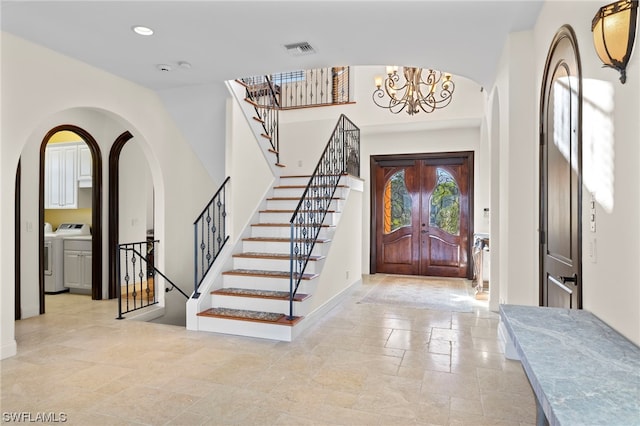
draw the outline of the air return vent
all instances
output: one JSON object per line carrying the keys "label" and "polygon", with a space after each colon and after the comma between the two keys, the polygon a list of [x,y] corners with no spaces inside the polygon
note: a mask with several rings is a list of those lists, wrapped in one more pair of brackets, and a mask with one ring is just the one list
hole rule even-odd
{"label": "air return vent", "polygon": [[300,56],[314,54],[316,50],[307,42],[299,42],[297,43],[287,44],[283,46],[289,54],[293,56]]}

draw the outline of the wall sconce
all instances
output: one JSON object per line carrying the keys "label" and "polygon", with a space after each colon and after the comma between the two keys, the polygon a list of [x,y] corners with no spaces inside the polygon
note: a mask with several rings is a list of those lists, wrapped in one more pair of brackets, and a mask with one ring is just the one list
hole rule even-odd
{"label": "wall sconce", "polygon": [[605,67],[613,68],[619,71],[621,75],[620,80],[624,85],[626,78],[626,68],[632,52],[636,29],[638,0],[621,0],[603,7],[599,9],[592,22],[592,28],[595,50]]}

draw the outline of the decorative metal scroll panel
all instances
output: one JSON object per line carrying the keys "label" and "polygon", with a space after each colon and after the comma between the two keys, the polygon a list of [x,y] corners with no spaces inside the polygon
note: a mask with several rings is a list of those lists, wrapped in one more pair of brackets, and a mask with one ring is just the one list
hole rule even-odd
{"label": "decorative metal scroll panel", "polygon": [[229,238],[226,225],[227,210],[226,199],[227,185],[230,180],[228,176],[194,223],[194,296],[196,299],[199,295],[198,289],[204,277],[209,270]]}
{"label": "decorative metal scroll panel", "polygon": [[176,285],[155,266],[158,240],[148,240],[141,242],[118,244],[117,269],[119,284],[117,289],[118,305],[118,319],[124,319],[123,314],[144,308],[158,303],[157,297],[158,285],[158,276],[165,280],[165,293],[175,289],[184,296],[188,298],[185,292]]}
{"label": "decorative metal scroll panel", "polygon": [[309,260],[311,256],[328,209],[332,202],[338,184],[342,175],[348,174],[359,176],[360,162],[360,129],[345,116],[341,115],[326,147],[290,220],[290,308],[289,317],[293,319],[293,299],[297,291]]}
{"label": "decorative metal scroll panel", "polygon": [[256,117],[261,124],[264,130],[263,137],[269,141],[271,147],[271,151],[276,155],[276,163],[279,163],[279,129],[278,127],[280,106],[276,89],[269,76],[257,76],[255,77],[246,77],[239,80],[244,83],[246,90],[246,97],[253,105],[256,113]]}

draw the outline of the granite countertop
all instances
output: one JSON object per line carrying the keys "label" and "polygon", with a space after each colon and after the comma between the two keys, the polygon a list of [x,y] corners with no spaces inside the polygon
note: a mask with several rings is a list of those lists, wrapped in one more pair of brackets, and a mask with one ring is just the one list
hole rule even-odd
{"label": "granite countertop", "polygon": [[640,425],[640,348],[608,326],[589,311],[527,306],[500,305],[500,315],[514,344],[533,389],[550,425]]}

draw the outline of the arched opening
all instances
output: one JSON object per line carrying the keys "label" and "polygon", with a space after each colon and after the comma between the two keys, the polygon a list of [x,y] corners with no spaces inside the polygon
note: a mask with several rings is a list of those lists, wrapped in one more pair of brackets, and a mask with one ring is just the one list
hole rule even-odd
{"label": "arched opening", "polygon": [[117,248],[119,241],[119,158],[123,148],[127,142],[133,138],[130,132],[126,131],[119,136],[114,143],[110,151],[109,158],[109,179],[108,196],[110,209],[108,218],[109,228],[109,294],[109,298],[115,298],[117,294],[118,277],[116,269],[117,265]]}
{"label": "arched opening", "polygon": [[70,132],[78,136],[85,143],[91,158],[90,165],[92,171],[90,179],[91,193],[90,199],[91,217],[90,223],[91,231],[91,254],[90,263],[91,271],[90,276],[91,282],[90,295],[93,300],[102,300],[102,197],[102,164],[101,153],[97,141],[85,130],[77,126],[66,124],[55,127],[47,132],[40,146],[39,185],[39,272],[40,315],[45,313],[45,234],[44,228],[45,222],[45,193],[46,153],[47,145],[54,135],[64,132]]}
{"label": "arched opening", "polygon": [[[110,151],[109,158],[109,212],[108,216],[109,226],[109,298],[117,297],[118,293],[119,278],[117,268],[118,254],[118,245],[122,243],[149,241],[154,239],[154,187],[148,162],[144,153],[130,132],[126,131],[117,138]],[[146,259],[152,266],[153,254]]]}

